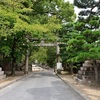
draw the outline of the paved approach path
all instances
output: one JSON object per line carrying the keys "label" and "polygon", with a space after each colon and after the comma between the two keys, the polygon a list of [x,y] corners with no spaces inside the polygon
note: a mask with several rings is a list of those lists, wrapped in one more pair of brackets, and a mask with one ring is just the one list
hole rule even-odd
{"label": "paved approach path", "polygon": [[68,86],[60,79],[50,71],[43,71],[41,72],[36,72],[30,75],[26,78],[23,78],[23,79],[16,82],[12,84],[1,90],[0,91],[0,100],[85,100],[82,97],[71,88]]}

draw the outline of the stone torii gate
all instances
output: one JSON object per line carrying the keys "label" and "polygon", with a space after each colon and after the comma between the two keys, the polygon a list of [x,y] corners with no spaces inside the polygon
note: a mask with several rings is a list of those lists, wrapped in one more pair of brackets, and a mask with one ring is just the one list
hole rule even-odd
{"label": "stone torii gate", "polygon": [[[57,63],[60,63],[60,49],[59,44],[63,44],[61,43],[57,43],[59,42],[53,43],[44,43],[44,41],[40,41],[42,42],[38,44],[34,44],[33,46],[46,47],[56,47],[56,51],[57,59]],[[25,74],[29,73],[28,72],[28,64],[29,56],[28,58],[29,54],[28,50],[27,49],[26,58],[25,70]],[[55,72],[55,69],[54,70]]]}

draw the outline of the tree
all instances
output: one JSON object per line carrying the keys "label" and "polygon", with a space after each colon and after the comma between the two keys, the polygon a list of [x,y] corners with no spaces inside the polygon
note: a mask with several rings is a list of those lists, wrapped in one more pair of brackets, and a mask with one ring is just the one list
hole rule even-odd
{"label": "tree", "polygon": [[[100,25],[99,8],[100,2],[96,2],[91,0],[85,1],[87,0],[80,0],[80,3],[79,0],[75,0],[74,3],[74,4],[80,8],[85,8],[85,12],[83,9],[79,14],[79,18],[76,22],[72,23],[68,23],[64,25],[63,26],[59,33],[61,36],[61,33],[63,33],[61,37],[61,41],[62,41],[67,45],[66,47],[62,47],[62,55],[66,55],[61,57],[67,62],[65,63],[70,63],[72,64],[84,62],[85,60],[90,59],[94,62],[94,66],[93,64],[95,71],[95,79],[97,83],[98,81],[98,71],[97,60],[99,60],[100,58],[99,51],[100,53],[100,47],[99,49],[100,41],[100,27],[99,23]],[[95,12],[92,10],[96,7],[97,7],[97,11]],[[88,10],[89,6],[92,9]],[[88,17],[83,17],[86,16]],[[64,49],[64,53],[63,51]]]}
{"label": "tree", "polygon": [[100,15],[100,0],[96,1],[98,0],[74,0],[74,5],[78,7],[79,8],[85,9],[81,11],[80,11],[79,15],[79,19],[81,19],[81,20],[85,18],[82,16],[87,16],[88,18],[88,19],[93,16],[95,15],[98,16]]}
{"label": "tree", "polygon": [[[7,0],[5,1],[0,1],[1,12],[0,16],[2,20],[0,21],[2,21],[1,26],[1,34],[2,32],[1,37],[2,38],[1,53],[2,51],[4,55],[9,57],[11,58],[11,62],[12,72],[11,74],[14,74],[15,73],[15,69],[16,63],[20,60],[23,53],[25,54],[25,49],[26,47],[22,44],[26,44],[27,42],[25,41],[27,41],[25,37],[27,33],[26,34],[27,30],[30,34],[29,30],[30,29],[25,27],[29,26],[28,21],[29,23],[28,15],[27,17],[24,13],[23,15],[23,10],[26,11],[23,9],[27,8],[27,9],[29,8],[25,6],[25,0],[18,1],[20,0],[14,1]],[[22,25],[24,26],[21,26]]]}
{"label": "tree", "polygon": [[42,47],[39,48],[39,49],[35,51],[35,49],[32,55],[31,56],[31,60],[34,61],[36,60],[40,63],[46,63],[47,57],[47,49]]}
{"label": "tree", "polygon": [[35,47],[33,52],[32,53],[30,57],[30,62],[32,63],[36,60],[40,63],[45,64],[52,68],[55,66],[56,62],[56,51],[55,47],[50,48],[52,47],[38,47],[40,48]]}
{"label": "tree", "polygon": [[42,22],[40,23],[47,23],[49,18],[52,16],[56,16],[57,22],[56,20],[57,24],[59,22],[64,22],[65,21],[66,22],[74,20],[75,16],[73,16],[74,14],[74,9],[73,5],[68,2],[64,2],[64,0],[35,0],[35,2],[33,2],[33,5],[34,9],[33,7],[34,11],[33,13],[35,16],[34,15],[35,19],[37,15],[40,19],[38,19]]}
{"label": "tree", "polygon": [[[0,25],[1,23],[0,30],[1,35],[0,38],[2,39],[1,42],[2,45],[0,45],[1,47],[1,51],[4,55],[9,57],[11,58],[12,66],[12,74],[16,73],[15,72],[15,69],[16,63],[20,62],[21,59],[24,54],[25,56],[26,50],[27,49],[32,49],[32,44],[30,40],[30,39],[35,38],[36,38],[40,39],[45,38],[49,41],[55,41],[57,38],[57,29],[58,31],[61,27],[61,23],[64,22],[70,21],[74,19],[74,12],[73,5],[66,3],[62,0],[54,1],[55,0],[50,1],[52,0],[34,0],[36,1],[28,0],[1,0],[0,3],[0,18],[3,20],[0,20]],[[71,9],[68,9],[69,8]],[[65,13],[66,12],[68,13]],[[68,14],[69,13],[71,14]],[[28,41],[30,42],[27,42]]]}
{"label": "tree", "polygon": [[62,61],[66,68],[66,65],[68,70],[69,68],[72,74],[73,72],[73,65],[78,62],[78,63],[83,61],[81,60],[82,61],[78,61],[76,62],[75,58],[79,53],[83,51],[82,45],[87,42],[84,40],[84,36],[82,36],[80,32],[75,29],[75,25],[77,25],[73,22],[74,23],[69,23],[63,26],[62,30],[61,28],[61,34],[63,31],[63,34],[60,40],[60,41],[64,43],[63,45],[59,45],[62,47],[60,47],[61,49],[61,53]]}
{"label": "tree", "polygon": [[48,47],[47,52],[47,61],[46,61],[49,67],[54,68],[56,64],[57,59],[56,55],[57,57],[56,52],[56,51],[55,47],[50,48],[52,47]]}
{"label": "tree", "polygon": [[[86,40],[86,42],[83,47],[84,51],[77,56],[78,61],[80,59],[85,59],[83,60],[89,59],[93,60],[94,64],[95,74],[95,80],[97,84],[99,80],[98,76],[98,73],[97,60],[100,59],[99,56],[100,53],[99,52],[100,49],[99,48],[100,43],[99,42],[100,38],[99,40],[100,32],[99,34],[100,29],[100,25],[99,27],[100,21],[100,0],[96,1],[97,0],[88,0],[88,1],[86,0],[82,1],[84,0],[80,0],[80,3],[79,0],[74,0],[75,7],[76,6],[80,8],[85,8],[85,10],[82,10],[79,14],[79,22],[80,20],[83,24],[84,22],[83,29],[84,27],[82,34],[83,35],[85,40]],[[87,16],[85,19],[84,16]],[[88,9],[89,8],[91,9]]]}

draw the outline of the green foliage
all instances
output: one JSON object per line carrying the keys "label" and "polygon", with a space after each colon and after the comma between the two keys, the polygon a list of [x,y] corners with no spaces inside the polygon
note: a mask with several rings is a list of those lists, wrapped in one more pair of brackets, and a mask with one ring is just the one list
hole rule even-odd
{"label": "green foliage", "polygon": [[99,23],[100,17],[98,16],[91,16],[91,18],[87,20],[88,19],[84,20],[79,20],[75,22],[71,23],[64,24],[61,29],[59,33],[60,35],[59,34],[60,38],[60,41],[65,43],[66,44],[65,47],[61,46],[61,55],[63,63],[74,64],[83,62],[88,59],[95,60],[96,60],[100,59],[100,27]]}
{"label": "green foliage", "polygon": [[46,63],[47,57],[47,49],[46,49],[42,47],[41,46],[37,52],[37,50],[32,53],[31,58],[30,56],[31,61],[33,61],[37,60],[37,61],[42,63]]}
{"label": "green foliage", "polygon": [[[81,21],[85,19],[84,16],[87,16],[87,19],[91,19],[90,18],[95,15],[98,17],[100,14],[100,10],[99,12],[100,8],[100,1],[98,0],[99,1],[95,0],[74,0],[74,5],[78,7],[78,8],[82,8],[83,10],[81,11],[80,12],[78,18],[79,16],[79,20],[81,20]],[[97,10],[94,9],[97,8]],[[88,10],[88,8],[89,8],[89,9]],[[85,9],[86,10],[84,10],[84,9]]]}
{"label": "green foliage", "polygon": [[[57,33],[61,28],[62,23],[65,23],[71,21],[75,19],[74,9],[73,5],[68,2],[65,3],[63,0],[32,0],[0,0],[0,53],[3,53],[3,55],[8,57],[11,58],[12,66],[13,68],[16,62],[17,63],[21,61],[26,53],[27,48],[28,49],[30,53],[33,52],[34,49],[32,47],[33,45],[30,40],[33,38],[44,39],[42,38],[46,39],[46,42],[53,42],[58,38]],[[44,62],[48,60],[49,58],[49,61],[51,56],[47,57],[47,49],[40,48],[39,51],[36,51],[36,55],[34,54],[31,55],[32,59],[35,57],[36,59],[37,57],[40,62]],[[52,49],[51,51],[53,53],[54,53]]]}
{"label": "green foliage", "polygon": [[48,66],[53,68],[56,64],[56,51],[55,47],[50,48],[52,47],[48,47],[47,52],[47,62]]}
{"label": "green foliage", "polygon": [[84,30],[85,23],[83,22],[77,22],[75,26],[75,29],[80,31]]}
{"label": "green foliage", "polygon": [[11,48],[10,50],[9,46],[2,46],[4,47],[0,48],[0,52],[4,54],[6,55],[4,56],[9,56],[10,52],[11,52]]}
{"label": "green foliage", "polygon": [[[82,33],[79,37],[78,34],[76,38],[71,37],[69,41],[67,43],[67,47],[66,52],[67,54],[68,52],[67,57],[69,53],[69,57],[67,58],[68,60],[66,61],[74,63],[75,62],[82,62],[87,59],[100,59],[99,57],[100,51],[99,52],[100,47],[99,46],[100,44],[98,38],[99,40],[98,36],[99,38],[98,34],[99,36],[100,34],[98,31],[95,31],[87,30],[83,32]],[[97,34],[94,33],[96,32]]]}
{"label": "green foliage", "polygon": [[56,52],[55,47],[51,48],[52,47],[47,47],[43,48],[45,47],[39,47],[41,48],[36,49],[38,48],[35,49],[34,47],[34,50],[31,55],[30,58],[30,63],[35,62],[33,61],[37,60],[39,64],[40,63],[46,64],[50,67],[54,67],[56,62]]}

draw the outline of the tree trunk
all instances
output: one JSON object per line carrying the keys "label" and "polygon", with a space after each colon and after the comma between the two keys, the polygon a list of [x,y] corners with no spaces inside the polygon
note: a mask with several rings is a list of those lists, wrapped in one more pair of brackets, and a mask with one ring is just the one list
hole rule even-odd
{"label": "tree trunk", "polygon": [[12,61],[11,68],[11,74],[9,75],[15,75],[15,69],[16,65],[15,67],[15,63],[16,62]]}
{"label": "tree trunk", "polygon": [[94,63],[94,67],[95,75],[95,81],[97,85],[99,81],[98,72],[98,67],[95,59]]}
{"label": "tree trunk", "polygon": [[73,64],[71,62],[70,67],[70,73],[73,74]]}
{"label": "tree trunk", "polygon": [[24,74],[28,74],[28,72],[29,66],[28,66],[29,54],[28,50],[26,51],[25,62],[25,67]]}
{"label": "tree trunk", "polygon": [[14,38],[12,47],[11,51],[12,49],[11,54],[11,60],[12,58],[11,63],[11,74],[9,75],[15,75],[16,62],[16,58],[14,54],[15,52],[16,45],[16,41],[17,41],[15,37]]}

